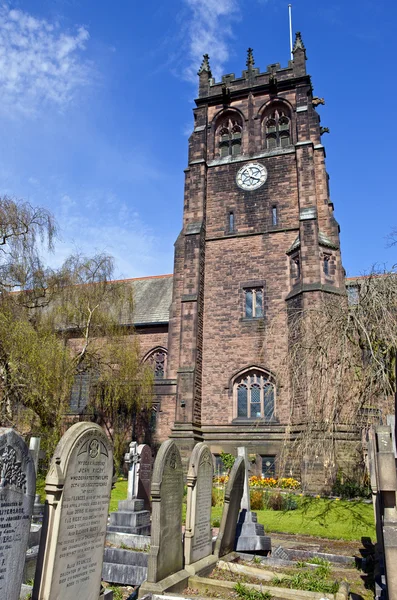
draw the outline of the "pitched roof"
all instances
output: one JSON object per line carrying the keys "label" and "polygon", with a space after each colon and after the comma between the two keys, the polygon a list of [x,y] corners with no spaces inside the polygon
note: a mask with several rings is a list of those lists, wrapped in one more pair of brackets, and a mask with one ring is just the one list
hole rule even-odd
{"label": "pitched roof", "polygon": [[124,280],[128,284],[132,285],[134,307],[132,316],[126,309],[121,316],[121,324],[132,324],[136,326],[149,325],[164,324],[169,322],[169,313],[172,297],[172,293],[173,275],[162,275],[156,276]]}

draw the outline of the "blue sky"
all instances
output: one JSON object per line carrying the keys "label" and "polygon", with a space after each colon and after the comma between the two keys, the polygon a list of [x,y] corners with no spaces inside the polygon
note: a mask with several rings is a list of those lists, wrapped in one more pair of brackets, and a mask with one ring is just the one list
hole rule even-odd
{"label": "blue sky", "polygon": [[[60,225],[62,238],[51,261],[59,264],[69,253],[78,250],[89,254],[103,250],[115,256],[118,277],[133,277],[173,272],[173,244],[181,228],[183,197],[183,171],[187,163],[187,141],[192,125],[192,110],[197,90],[197,71],[203,53],[208,51],[217,80],[222,73],[239,72],[245,68],[246,48],[253,46],[256,66],[265,71],[267,65],[278,61],[286,67],[289,57],[287,2],[279,0],[117,0],[23,0],[0,5],[0,194],[9,194],[52,209]],[[396,248],[387,248],[386,237],[393,226],[397,227],[396,202],[397,155],[395,37],[397,22],[397,5],[391,0],[296,0],[293,4],[293,29],[301,31],[308,55],[308,72],[312,75],[315,94],[325,98],[327,104],[319,108],[323,126],[330,127],[331,135],[324,135],[333,202],[341,230],[343,262],[349,276],[367,272],[373,264],[392,266],[397,260]]]}

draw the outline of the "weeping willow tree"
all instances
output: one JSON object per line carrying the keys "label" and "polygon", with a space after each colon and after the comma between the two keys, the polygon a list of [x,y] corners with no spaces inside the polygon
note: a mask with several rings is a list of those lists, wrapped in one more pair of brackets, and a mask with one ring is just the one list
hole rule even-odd
{"label": "weeping willow tree", "polygon": [[44,448],[51,453],[61,434],[67,420],[71,390],[77,375],[91,370],[95,375],[86,416],[100,422],[114,442],[117,456],[121,456],[126,441],[130,439],[133,421],[136,415],[149,410],[151,400],[153,375],[151,369],[140,361],[139,343],[131,324],[133,301],[131,288],[119,282],[112,282],[114,266],[112,257],[102,254],[91,257],[75,255],[68,258],[60,269],[50,269],[43,264],[40,253],[45,248],[51,251],[57,230],[53,217],[46,210],[36,208],[27,203],[9,198],[0,198],[0,425],[15,428],[23,434],[41,435]]}
{"label": "weeping willow tree", "polygon": [[290,388],[290,414],[283,460],[300,467],[309,460],[322,462],[325,473],[325,485],[330,485],[335,478],[338,465],[338,443],[340,450],[342,442],[359,438],[371,422],[385,420],[387,414],[394,411],[394,398],[396,391],[397,310],[397,273],[394,269],[389,272],[378,272],[358,279],[350,288],[350,297],[324,294],[308,308],[291,310],[289,315],[290,327],[290,345],[286,362],[287,384]]}
{"label": "weeping willow tree", "polygon": [[106,430],[113,443],[116,463],[120,461],[133,434],[138,421],[142,429],[150,418],[154,375],[152,367],[146,363],[142,363],[138,337],[132,325],[133,297],[131,286],[122,282],[112,281],[113,269],[113,258],[100,254],[94,257],[74,255],[66,261],[60,273],[60,288],[50,309],[46,313],[52,329],[56,330],[72,353],[72,369],[74,376],[89,372],[91,383],[88,403],[84,410],[85,415],[102,425]]}

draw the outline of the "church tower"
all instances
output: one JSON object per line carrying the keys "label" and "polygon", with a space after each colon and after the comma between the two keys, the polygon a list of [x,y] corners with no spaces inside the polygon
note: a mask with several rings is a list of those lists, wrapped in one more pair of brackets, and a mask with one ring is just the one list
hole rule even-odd
{"label": "church tower", "polygon": [[222,451],[235,453],[237,445],[246,445],[249,452],[271,462],[278,455],[290,416],[291,400],[282,370],[289,343],[288,308],[302,308],[324,294],[344,294],[344,274],[341,262],[338,227],[330,198],[320,118],[316,108],[323,100],[313,97],[311,80],[306,71],[306,51],[301,35],[297,33],[291,61],[285,69],[274,63],[263,73],[255,65],[253,51],[249,48],[245,69],[239,78],[230,73],[216,83],[211,73],[209,58],[206,54],[199,70],[199,93],[194,111],[194,129],[190,137],[184,199],[183,228],[176,242],[173,290],[168,341],[167,380],[176,382],[176,395],[163,398],[160,418],[163,432],[167,423],[171,434],[186,455],[198,441],[206,441],[215,455]]}

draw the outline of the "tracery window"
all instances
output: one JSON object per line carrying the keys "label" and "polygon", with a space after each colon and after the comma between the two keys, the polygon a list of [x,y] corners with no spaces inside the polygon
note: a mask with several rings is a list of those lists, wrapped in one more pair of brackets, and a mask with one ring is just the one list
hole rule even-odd
{"label": "tracery window", "polygon": [[223,119],[217,129],[217,134],[219,153],[220,157],[235,156],[241,154],[242,128],[241,124],[238,119],[239,118],[233,116],[229,116]]}
{"label": "tracery window", "polygon": [[291,144],[291,121],[286,108],[280,106],[272,109],[265,115],[264,121],[264,125],[265,147],[268,149],[273,149],[279,147],[285,147]]}
{"label": "tracery window", "polygon": [[261,419],[272,420],[274,416],[275,408],[275,387],[268,374],[257,370],[253,370],[243,374],[241,377],[236,379],[234,383],[233,390],[236,406],[236,414],[237,418]]}
{"label": "tracery window", "polygon": [[144,361],[147,362],[152,366],[154,373],[155,379],[164,379],[166,373],[167,359],[167,351],[163,348],[157,348],[150,353]]}

